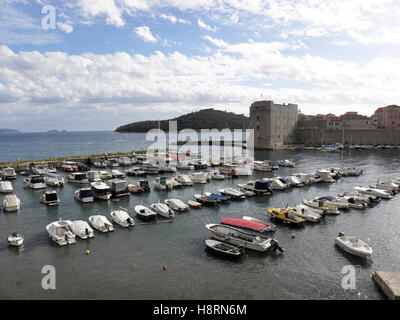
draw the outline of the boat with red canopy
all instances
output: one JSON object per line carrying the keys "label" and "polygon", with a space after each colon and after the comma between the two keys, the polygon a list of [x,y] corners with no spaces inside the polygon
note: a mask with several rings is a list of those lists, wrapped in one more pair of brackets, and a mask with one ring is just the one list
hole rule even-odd
{"label": "boat with red canopy", "polygon": [[220,223],[223,224],[239,228],[244,229],[255,232],[262,233],[272,231],[275,229],[273,224],[269,224],[256,221],[252,220],[246,220],[239,218],[229,217],[231,218],[226,218],[221,220]]}

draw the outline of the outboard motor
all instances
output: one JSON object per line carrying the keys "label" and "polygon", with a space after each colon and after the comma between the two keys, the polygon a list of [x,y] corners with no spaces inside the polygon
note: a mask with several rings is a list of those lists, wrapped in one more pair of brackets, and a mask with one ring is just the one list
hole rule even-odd
{"label": "outboard motor", "polygon": [[338,236],[341,237],[345,236],[345,234],[341,232],[339,232]]}
{"label": "outboard motor", "polygon": [[283,253],[284,251],[284,250],[275,239],[271,239],[271,242],[270,242],[274,253],[275,252],[278,250]]}

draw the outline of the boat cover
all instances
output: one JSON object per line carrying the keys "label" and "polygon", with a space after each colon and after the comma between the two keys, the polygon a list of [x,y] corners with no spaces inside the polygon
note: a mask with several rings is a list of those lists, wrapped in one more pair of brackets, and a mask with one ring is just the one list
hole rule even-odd
{"label": "boat cover", "polygon": [[266,190],[271,189],[271,183],[269,181],[263,180],[258,180],[260,181],[256,181],[255,184],[254,188],[258,190]]}
{"label": "boat cover", "polygon": [[238,218],[226,218],[221,220],[221,224],[229,225],[234,227],[238,227],[248,229],[253,231],[262,232],[269,228],[269,226],[263,223],[257,222],[258,221],[245,220]]}

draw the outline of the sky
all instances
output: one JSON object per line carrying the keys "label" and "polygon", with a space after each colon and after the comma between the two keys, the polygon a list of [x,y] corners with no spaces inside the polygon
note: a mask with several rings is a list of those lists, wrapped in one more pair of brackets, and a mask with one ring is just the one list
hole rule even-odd
{"label": "sky", "polygon": [[68,1],[20,0],[0,0],[0,128],[13,128],[25,132],[44,131],[53,129],[77,131],[112,130],[121,125],[137,121],[166,119],[205,108],[213,108],[248,115],[251,103],[257,100],[271,100],[278,103],[296,103],[304,114],[330,113],[341,114],[347,111],[355,111],[369,116],[379,107],[400,103],[400,0],[138,0],[72,0]]}

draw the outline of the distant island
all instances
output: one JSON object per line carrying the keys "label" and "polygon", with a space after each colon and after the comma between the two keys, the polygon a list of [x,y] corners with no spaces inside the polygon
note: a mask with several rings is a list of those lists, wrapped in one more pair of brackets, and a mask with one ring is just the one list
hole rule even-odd
{"label": "distant island", "polygon": [[0,134],[7,134],[20,133],[20,131],[15,129],[10,129],[0,128]]}
{"label": "distant island", "polygon": [[188,128],[198,131],[202,129],[216,129],[221,130],[226,128],[233,129],[244,129],[249,128],[250,121],[249,117],[231,112],[227,112],[213,109],[214,108],[209,108],[194,112],[172,119],[157,121],[144,121],[131,123],[119,127],[114,131],[122,133],[134,132],[139,133],[146,132],[152,129],[157,129],[160,123],[160,129],[166,132],[169,130],[169,121],[177,121],[177,127],[178,131]]}
{"label": "distant island", "polygon": [[65,130],[61,130],[63,131],[57,130],[48,130],[47,133],[55,133],[68,132]]}

